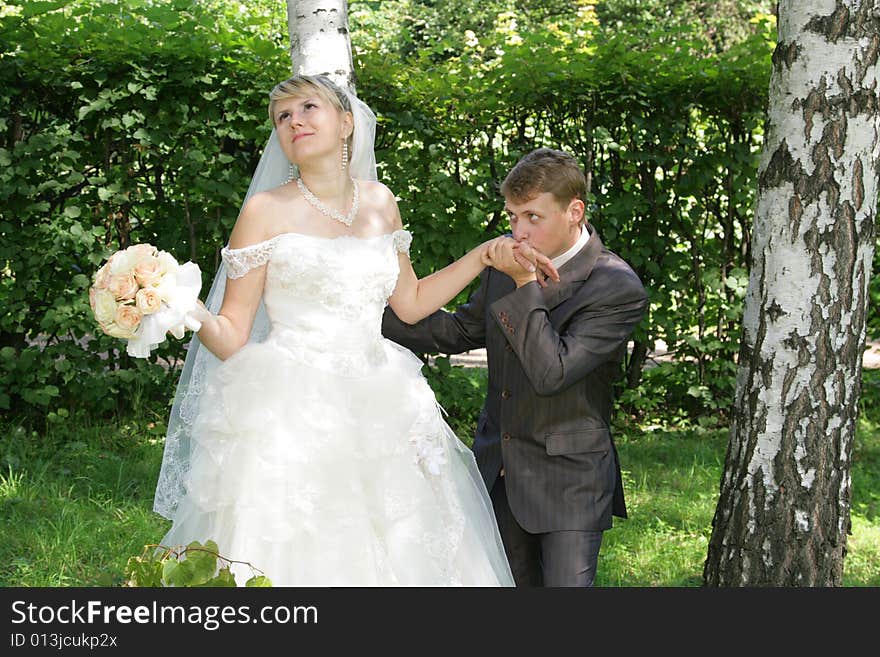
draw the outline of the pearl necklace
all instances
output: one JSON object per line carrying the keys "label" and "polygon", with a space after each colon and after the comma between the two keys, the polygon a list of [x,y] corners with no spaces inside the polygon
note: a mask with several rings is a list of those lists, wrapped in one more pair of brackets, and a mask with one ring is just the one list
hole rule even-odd
{"label": "pearl necklace", "polygon": [[299,176],[296,180],[297,185],[307,202],[326,216],[339,221],[350,228],[358,210],[359,200],[359,191],[357,182],[352,178],[353,188],[353,196],[351,208],[347,215],[343,215],[342,213],[327,206],[316,197],[306,186]]}

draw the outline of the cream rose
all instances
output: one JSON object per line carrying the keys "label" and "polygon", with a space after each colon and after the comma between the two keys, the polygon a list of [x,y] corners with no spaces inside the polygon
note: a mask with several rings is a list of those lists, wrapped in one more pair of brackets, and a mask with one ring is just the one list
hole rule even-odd
{"label": "cream rose", "polygon": [[133,332],[140,323],[142,316],[141,311],[136,307],[132,305],[120,305],[117,309],[115,319],[115,324],[123,330]]}
{"label": "cream rose", "polygon": [[149,256],[141,260],[135,264],[133,271],[135,277],[138,283],[142,286],[148,286],[157,284],[160,280],[162,276],[160,263],[157,257]]}
{"label": "cream rose", "polygon": [[122,250],[115,253],[108,262],[110,269],[110,274],[113,276],[127,275],[132,273],[133,268],[137,260],[135,256],[127,250]]}
{"label": "cream rose", "polygon": [[159,251],[157,258],[158,258],[160,265],[160,270],[162,275],[169,274],[169,273],[174,274],[179,267],[177,260],[172,255],[165,251]]}
{"label": "cream rose", "polygon": [[143,288],[137,292],[135,299],[137,308],[145,315],[154,313],[161,309],[162,301],[161,297],[157,290],[152,288]]}
{"label": "cream rose", "polygon": [[110,323],[115,320],[117,309],[117,304],[113,293],[108,290],[99,289],[95,291],[94,298],[94,306],[93,308],[96,320],[103,326]]}
{"label": "cream rose", "polygon": [[134,258],[135,262],[139,262],[149,258],[154,258],[157,254],[157,248],[149,244],[137,244],[131,246],[126,249],[126,253],[127,253]]}
{"label": "cream rose", "polygon": [[164,302],[171,304],[174,302],[178,294],[176,275],[169,274],[162,277],[159,283],[155,287],[151,288],[156,291]]}
{"label": "cream rose", "polygon": [[134,275],[130,274],[111,275],[108,289],[114,295],[117,300],[122,300],[133,299],[138,289],[138,285]]}
{"label": "cream rose", "polygon": [[105,289],[108,287],[111,274],[110,269],[110,261],[108,261],[96,272],[94,280],[94,287]]}
{"label": "cream rose", "polygon": [[105,333],[113,337],[127,339],[135,337],[133,331],[123,329],[112,321],[110,324],[102,327]]}

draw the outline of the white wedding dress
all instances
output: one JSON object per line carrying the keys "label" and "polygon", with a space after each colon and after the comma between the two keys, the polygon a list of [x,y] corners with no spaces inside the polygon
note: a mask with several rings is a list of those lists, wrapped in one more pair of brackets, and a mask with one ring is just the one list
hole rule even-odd
{"label": "white wedding dress", "polygon": [[[512,586],[513,582],[489,499],[470,450],[460,442],[442,418],[434,395],[421,373],[422,362],[409,351],[381,337],[381,315],[399,276],[398,251],[409,250],[410,233],[400,231],[371,238],[325,238],[289,232],[243,249],[222,251],[230,278],[244,275],[252,268],[268,263],[263,298],[272,328],[265,342],[249,344],[219,365],[208,378],[193,429],[191,467],[184,481],[186,490],[161,545],[173,546],[214,539],[222,556],[254,564],[277,586]],[[232,568],[239,586],[253,574],[247,566],[237,564]]]}

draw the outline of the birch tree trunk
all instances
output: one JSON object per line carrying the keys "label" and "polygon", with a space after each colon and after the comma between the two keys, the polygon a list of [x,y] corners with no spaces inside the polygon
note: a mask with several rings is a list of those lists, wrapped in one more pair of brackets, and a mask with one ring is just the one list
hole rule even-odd
{"label": "birch tree trunk", "polygon": [[880,0],[781,0],[778,5],[778,44],[773,56],[767,129],[760,167],[749,286],[745,306],[731,435],[704,573],[705,584],[712,586],[840,586],[850,523],[850,462],[861,384],[861,360],[865,339],[865,318],[874,242],[880,145],[878,111],[878,52],[880,48]]}
{"label": "birch tree trunk", "polygon": [[288,25],[291,48],[292,71],[296,74],[324,74],[342,86],[355,92],[355,84],[348,23],[348,0],[287,0]]}

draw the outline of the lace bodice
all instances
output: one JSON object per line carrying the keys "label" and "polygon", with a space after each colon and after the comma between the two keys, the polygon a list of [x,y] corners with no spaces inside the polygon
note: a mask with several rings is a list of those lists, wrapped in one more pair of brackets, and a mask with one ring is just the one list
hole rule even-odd
{"label": "lace bodice", "polygon": [[276,244],[280,239],[291,235],[319,240],[326,239],[330,241],[337,239],[362,239],[367,241],[391,236],[395,250],[409,255],[409,251],[412,239],[411,232],[404,230],[398,230],[386,235],[381,235],[374,238],[360,238],[344,236],[336,238],[325,238],[295,233],[283,233],[264,241],[238,249],[232,249],[227,246],[221,250],[221,256],[227,267],[227,275],[233,279],[242,277],[252,269],[266,264],[273,253]]}
{"label": "lace bodice", "polygon": [[399,273],[398,252],[408,253],[412,237],[408,231],[400,230],[370,238],[347,236],[327,238],[295,233],[283,233],[269,240],[240,249],[223,248],[222,255],[230,278],[239,278],[255,267],[267,265],[263,299],[272,329],[268,338],[299,360],[327,369],[347,371],[356,375],[377,364],[385,356],[381,344],[381,318],[388,299],[395,289]]}

